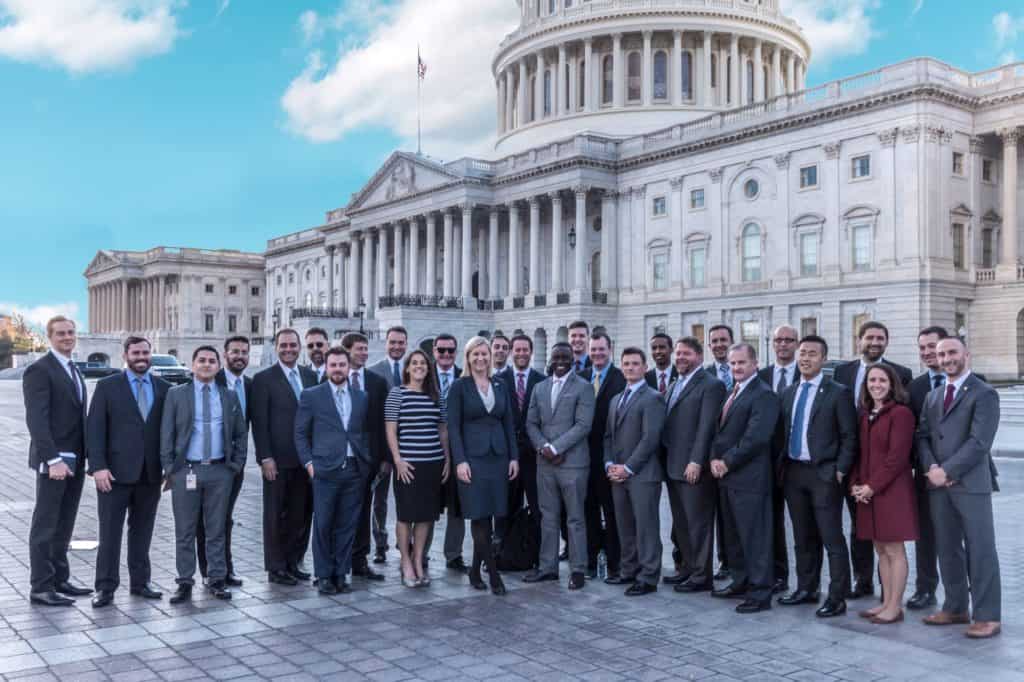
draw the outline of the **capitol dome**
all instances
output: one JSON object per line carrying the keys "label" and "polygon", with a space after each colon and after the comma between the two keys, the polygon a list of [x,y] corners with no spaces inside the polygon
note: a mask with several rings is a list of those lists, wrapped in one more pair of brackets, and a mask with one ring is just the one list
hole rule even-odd
{"label": "capitol dome", "polygon": [[492,65],[497,91],[497,153],[510,154],[584,131],[614,136],[636,135],[803,89],[811,49],[799,26],[780,12],[777,0],[516,0],[521,10],[520,26],[500,43]]}

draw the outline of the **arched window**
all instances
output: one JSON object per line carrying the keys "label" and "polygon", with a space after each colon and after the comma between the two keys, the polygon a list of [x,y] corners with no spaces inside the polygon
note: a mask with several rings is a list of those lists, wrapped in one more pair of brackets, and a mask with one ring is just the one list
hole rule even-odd
{"label": "arched window", "polygon": [[585,108],[588,93],[586,93],[586,69],[587,65],[585,60],[580,60],[578,66],[578,94],[577,101],[579,110]]}
{"label": "arched window", "polygon": [[571,70],[569,62],[566,62],[565,71],[563,75],[564,91],[561,95],[562,99],[562,107],[564,113],[569,110],[571,99],[571,89],[572,85]]}
{"label": "arched window", "polygon": [[613,62],[613,57],[610,55],[603,57],[602,64],[602,104],[612,104],[614,93]]}
{"label": "arched window", "polygon": [[306,292],[304,299],[304,306],[308,309],[313,309],[313,304],[314,298],[312,292]]}
{"label": "arched window", "polygon": [[762,265],[761,242],[761,230],[755,223],[749,223],[744,226],[741,239],[742,277],[743,282],[755,282],[761,280]]}
{"label": "arched window", "polygon": [[710,84],[712,88],[718,87],[718,55],[713,53],[711,56],[711,63]]}
{"label": "arched window", "polygon": [[543,110],[544,116],[550,116],[552,112],[551,89],[551,70],[546,69],[544,73],[543,94]]}
{"label": "arched window", "polygon": [[693,56],[691,52],[683,50],[681,60],[681,91],[683,100],[690,100],[694,98],[693,85]]}
{"label": "arched window", "polygon": [[668,98],[668,60],[667,53],[660,50],[654,53],[653,62],[654,73],[653,98],[656,100],[664,100]]}
{"label": "arched window", "polygon": [[746,63],[746,103],[752,103],[754,100],[754,69],[753,64],[749,59]]}
{"label": "arched window", "polygon": [[519,126],[518,108],[518,88],[517,86],[513,92],[512,99],[512,110],[511,114],[512,122],[512,128],[515,128]]}
{"label": "arched window", "polygon": [[627,62],[627,101],[640,101],[642,94],[642,60],[640,52],[632,52],[628,55]]}
{"label": "arched window", "polygon": [[769,87],[770,83],[769,70],[766,64],[763,68],[763,97],[766,101],[769,97]]}
{"label": "arched window", "polygon": [[528,95],[528,107],[529,117],[531,121],[537,119],[536,97],[535,98],[536,88],[536,75],[530,77],[527,97]]}

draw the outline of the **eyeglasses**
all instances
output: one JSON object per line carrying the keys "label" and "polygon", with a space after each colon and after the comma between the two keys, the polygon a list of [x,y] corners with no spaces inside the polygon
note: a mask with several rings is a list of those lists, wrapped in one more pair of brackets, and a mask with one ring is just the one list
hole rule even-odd
{"label": "eyeglasses", "polygon": [[307,344],[307,349],[323,348],[326,344],[322,342],[311,342]]}
{"label": "eyeglasses", "polygon": [[435,352],[440,355],[452,355],[456,352],[454,348],[450,348],[436,347]]}
{"label": "eyeglasses", "polygon": [[773,340],[775,344],[776,343],[796,343],[798,339],[790,337],[777,337]]}

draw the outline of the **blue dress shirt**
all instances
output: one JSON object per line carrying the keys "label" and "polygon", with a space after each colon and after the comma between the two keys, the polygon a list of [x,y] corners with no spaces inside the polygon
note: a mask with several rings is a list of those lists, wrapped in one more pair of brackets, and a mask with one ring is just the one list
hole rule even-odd
{"label": "blue dress shirt", "polygon": [[193,426],[185,459],[190,462],[201,462],[203,458],[203,427],[204,419],[202,390],[204,386],[210,386],[210,397],[211,461],[224,459],[223,440],[223,410],[217,385],[213,382],[205,384],[197,380],[193,382],[194,390],[194,411]]}

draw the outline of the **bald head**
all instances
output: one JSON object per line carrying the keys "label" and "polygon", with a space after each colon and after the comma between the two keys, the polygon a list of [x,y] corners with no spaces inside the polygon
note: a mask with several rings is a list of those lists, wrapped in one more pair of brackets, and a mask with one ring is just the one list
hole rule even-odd
{"label": "bald head", "polygon": [[794,361],[799,338],[797,330],[791,325],[785,324],[777,327],[773,333],[772,341],[777,364],[787,366]]}

